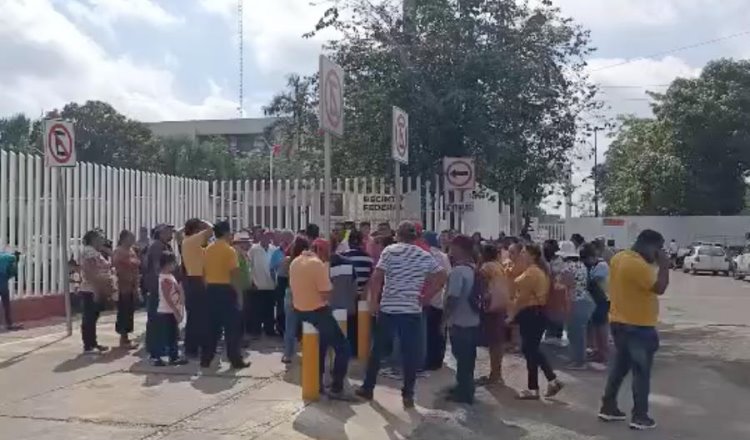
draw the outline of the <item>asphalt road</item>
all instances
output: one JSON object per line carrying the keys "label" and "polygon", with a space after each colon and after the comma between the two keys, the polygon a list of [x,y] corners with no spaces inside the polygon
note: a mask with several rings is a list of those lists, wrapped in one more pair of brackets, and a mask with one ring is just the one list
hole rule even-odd
{"label": "asphalt road", "polygon": [[[540,402],[518,402],[512,396],[526,382],[522,359],[509,354],[504,362],[507,387],[478,390],[478,403],[471,407],[449,404],[440,399],[440,390],[452,382],[451,366],[418,382],[417,410],[405,411],[400,407],[399,384],[385,379],[376,390],[376,402],[352,404],[326,401],[310,404],[301,401],[297,369],[283,370],[276,340],[253,344],[249,357],[253,366],[237,375],[227,371],[226,364],[202,373],[195,365],[159,370],[145,364],[138,355],[117,350],[95,361],[79,356],[79,335],[65,339],[60,325],[0,335],[0,438],[19,440],[145,440],[314,439],[329,440],[357,439],[544,440],[589,439],[728,440],[750,439],[750,283],[720,277],[694,276],[675,273],[669,290],[662,301],[662,347],[657,355],[652,387],[652,412],[660,427],[652,432],[632,432],[623,424],[601,424],[595,417],[605,377],[603,371],[559,373],[568,386],[555,400]],[[105,317],[100,326],[101,340],[112,345],[116,341],[110,317]],[[619,400],[623,411],[630,408],[629,388],[624,388]],[[361,367],[355,363],[351,369],[352,387],[361,375]],[[478,375],[487,369],[486,353],[481,352]],[[138,329],[143,329],[143,316],[138,317]]]}

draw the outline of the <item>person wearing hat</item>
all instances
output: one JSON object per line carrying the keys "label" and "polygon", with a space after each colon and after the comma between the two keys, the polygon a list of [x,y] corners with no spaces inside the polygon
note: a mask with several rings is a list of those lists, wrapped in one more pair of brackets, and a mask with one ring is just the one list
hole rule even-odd
{"label": "person wearing hat", "polygon": [[234,234],[233,239],[233,246],[237,254],[239,269],[234,276],[233,283],[238,294],[239,309],[244,310],[244,298],[249,295],[252,284],[248,253],[251,247],[251,238],[249,233],[245,231],[241,231]]}
{"label": "person wearing hat", "polygon": [[154,319],[157,312],[159,300],[159,275],[161,271],[160,263],[162,255],[167,252],[174,253],[171,244],[174,234],[174,226],[162,223],[154,227],[153,231],[153,239],[147,250],[145,259],[142,263],[144,269],[142,273],[145,280],[144,284],[147,290],[147,316],[148,316],[146,328],[146,350],[150,353],[154,351],[154,344],[158,344],[158,336],[157,329],[154,325]]}
{"label": "person wearing hat", "polygon": [[566,326],[569,344],[569,358],[570,362],[567,368],[575,370],[583,370],[587,368],[586,357],[586,345],[588,323],[595,308],[595,304],[588,290],[588,272],[574,243],[570,241],[562,241],[557,255],[563,259],[563,273],[570,277],[574,282],[570,287],[570,311],[567,319]]}

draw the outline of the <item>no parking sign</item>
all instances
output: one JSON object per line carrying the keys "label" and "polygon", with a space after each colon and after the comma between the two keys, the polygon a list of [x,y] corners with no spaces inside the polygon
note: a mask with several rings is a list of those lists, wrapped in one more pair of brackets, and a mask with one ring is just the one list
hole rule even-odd
{"label": "no parking sign", "polygon": [[45,162],[46,167],[76,167],[75,136],[73,124],[71,122],[59,120],[44,120],[44,132],[43,143]]}

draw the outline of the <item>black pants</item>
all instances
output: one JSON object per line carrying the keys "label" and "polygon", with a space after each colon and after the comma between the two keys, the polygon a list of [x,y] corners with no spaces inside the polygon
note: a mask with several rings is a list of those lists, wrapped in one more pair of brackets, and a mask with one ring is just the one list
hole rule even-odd
{"label": "black pants", "polygon": [[210,284],[206,288],[206,295],[208,299],[209,327],[206,333],[201,349],[201,364],[210,364],[215,355],[219,339],[223,331],[225,340],[227,357],[231,363],[237,364],[243,361],[240,349],[241,331],[241,319],[238,302],[237,295],[232,285]]}
{"label": "black pants", "polygon": [[101,312],[102,308],[101,304],[97,301],[93,292],[79,292],[82,300],[82,312],[81,331],[84,350],[90,350],[95,348],[98,346],[97,335],[97,322]]}
{"label": "black pants", "polygon": [[544,354],[540,350],[541,339],[546,327],[547,320],[541,307],[530,307],[520,311],[515,319],[519,325],[522,347],[522,352],[526,360],[528,377],[528,390],[539,390],[538,379],[538,370],[541,369],[549,382],[557,378]]}
{"label": "black pants", "polygon": [[146,349],[149,353],[153,351],[155,346],[158,342],[158,329],[156,323],[156,317],[159,301],[158,289],[154,292],[148,292],[146,302],[147,312],[146,335]]}
{"label": "black pants", "polygon": [[6,328],[9,328],[13,324],[12,320],[10,300],[10,292],[8,287],[6,283],[6,285],[0,288],[0,297],[2,304],[4,315]]}
{"label": "black pants", "polygon": [[178,345],[178,334],[179,332],[178,323],[174,314],[168,313],[156,313],[155,318],[156,340],[154,344],[153,350],[150,354],[152,359],[161,358],[164,354],[168,355],[170,360],[175,360],[179,358]]}
{"label": "black pants", "polygon": [[116,333],[122,336],[126,336],[134,331],[134,314],[136,305],[135,302],[135,292],[120,292],[117,303],[117,308],[115,328]]}
{"label": "black pants", "polygon": [[426,306],[424,313],[427,321],[426,326],[427,335],[425,368],[427,370],[437,370],[443,367],[444,358],[446,349],[446,340],[442,326],[443,314],[443,310],[432,306]]}
{"label": "black pants", "polygon": [[196,357],[198,354],[201,341],[205,338],[209,328],[207,317],[207,306],[208,308],[205,285],[203,278],[199,276],[187,276],[183,283],[185,295],[186,319],[184,348],[187,356]]}
{"label": "black pants", "polygon": [[277,276],[277,287],[275,291],[274,303],[276,318],[276,333],[283,336],[285,329],[285,312],[284,301],[286,290],[289,284],[289,279],[287,277]]}
{"label": "black pants", "polygon": [[343,383],[347,373],[350,356],[349,348],[346,339],[337,322],[333,317],[332,311],[330,307],[326,306],[313,311],[295,311],[301,322],[307,322],[313,325],[319,333],[320,367],[319,371],[321,376],[320,384],[323,385],[322,375],[325,370],[325,364],[326,354],[329,347],[333,348],[335,355],[332,376],[331,391],[338,392],[343,389]]}
{"label": "black pants", "polygon": [[347,337],[349,344],[350,352],[353,357],[356,357],[358,352],[358,318],[357,313],[347,316]]}
{"label": "black pants", "polygon": [[457,363],[456,374],[456,379],[457,385],[455,389],[455,396],[465,401],[473,402],[475,393],[474,374],[477,352],[477,345],[479,337],[479,326],[467,327],[451,326],[450,331],[451,349]]}
{"label": "black pants", "polygon": [[273,290],[255,290],[250,292],[249,299],[249,311],[250,317],[247,330],[251,335],[258,336],[262,333],[271,336],[275,335],[275,298],[276,292]]}
{"label": "black pants", "polygon": [[546,327],[546,336],[549,338],[553,338],[562,339],[563,335],[563,325],[548,320]]}

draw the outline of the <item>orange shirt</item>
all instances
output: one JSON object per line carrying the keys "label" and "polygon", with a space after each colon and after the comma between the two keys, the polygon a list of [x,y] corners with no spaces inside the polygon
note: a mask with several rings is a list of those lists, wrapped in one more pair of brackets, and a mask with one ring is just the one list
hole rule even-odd
{"label": "orange shirt", "polygon": [[289,268],[289,285],[291,290],[294,309],[303,312],[316,310],[327,305],[324,295],[330,293],[332,289],[330,278],[328,265],[322,261],[312,252],[306,251],[292,261]]}

